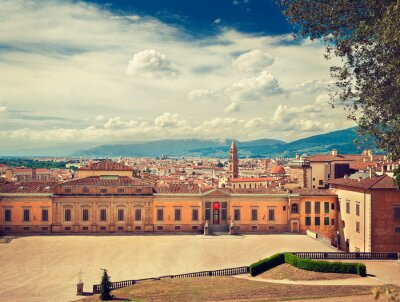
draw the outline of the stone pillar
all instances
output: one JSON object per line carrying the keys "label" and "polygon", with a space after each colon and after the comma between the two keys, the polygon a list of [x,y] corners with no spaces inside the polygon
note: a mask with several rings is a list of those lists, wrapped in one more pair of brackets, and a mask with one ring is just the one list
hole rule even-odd
{"label": "stone pillar", "polygon": [[127,231],[130,232],[134,229],[132,227],[133,223],[133,215],[132,202],[127,202]]}
{"label": "stone pillar", "polygon": [[110,222],[109,228],[109,232],[114,232],[115,228],[115,214],[116,216],[115,209],[115,203],[113,199],[112,202],[110,204],[110,209],[109,213],[110,217],[109,224]]}
{"label": "stone pillar", "polygon": [[83,295],[84,293],[83,289],[84,287],[84,283],[77,283],[77,295]]}
{"label": "stone pillar", "polygon": [[97,221],[96,219],[97,215],[96,211],[97,212],[96,202],[92,202],[92,213],[91,211],[92,217],[92,231],[94,234],[97,230],[96,225]]}

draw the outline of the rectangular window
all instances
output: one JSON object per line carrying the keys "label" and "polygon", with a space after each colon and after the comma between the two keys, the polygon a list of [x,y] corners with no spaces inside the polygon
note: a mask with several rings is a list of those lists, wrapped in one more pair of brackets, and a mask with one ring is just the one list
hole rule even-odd
{"label": "rectangular window", "polygon": [[360,216],[360,205],[357,201],[356,206],[356,216]]}
{"label": "rectangular window", "polygon": [[356,232],[359,233],[360,233],[360,222],[356,222]]}
{"label": "rectangular window", "polygon": [[394,219],[400,219],[400,206],[396,205],[394,208]]}
{"label": "rectangular window", "polygon": [[329,213],[330,207],[330,203],[328,202],[324,202],[324,213],[327,214]]}
{"label": "rectangular window", "polygon": [[137,188],[136,190],[136,194],[141,194],[142,193],[142,189],[141,188]]}
{"label": "rectangular window", "polygon": [[159,221],[163,221],[163,209],[157,209],[157,220]]}
{"label": "rectangular window", "polygon": [[82,212],[82,220],[85,221],[89,221],[89,210],[87,209],[83,209]]}
{"label": "rectangular window", "polygon": [[107,220],[107,216],[106,209],[101,209],[100,212],[100,221],[105,221]]}
{"label": "rectangular window", "polygon": [[222,208],[221,211],[221,220],[222,220],[226,221],[227,219],[227,210],[226,208]]}
{"label": "rectangular window", "polygon": [[331,225],[335,225],[335,219],[331,219]]}
{"label": "rectangular window", "polygon": [[226,209],[227,207],[227,202],[222,202],[221,204],[221,208],[222,208]]}
{"label": "rectangular window", "polygon": [[85,187],[84,189],[83,187],[83,193],[89,193],[89,188]]}
{"label": "rectangular window", "polygon": [[234,209],[234,220],[236,221],[240,220],[240,209]]}
{"label": "rectangular window", "polygon": [[258,214],[257,216],[258,212],[257,209],[252,209],[251,214],[251,220],[256,221],[258,220],[258,216],[257,218]]}
{"label": "rectangular window", "polygon": [[305,217],[305,224],[308,226],[312,225],[311,224],[311,217]]}
{"label": "rectangular window", "polygon": [[43,222],[47,222],[48,220],[48,209],[42,209],[42,220]]}
{"label": "rectangular window", "polygon": [[141,209],[136,209],[135,212],[135,220],[137,221],[141,221],[142,219],[142,213]]}
{"label": "rectangular window", "polygon": [[67,193],[71,193],[71,188],[65,188],[64,192]]}
{"label": "rectangular window", "polygon": [[400,227],[395,227],[395,233],[400,233]]}
{"label": "rectangular window", "polygon": [[198,221],[198,209],[192,209],[192,221]]}
{"label": "rectangular window", "polygon": [[118,209],[118,221],[124,221],[124,209]]}
{"label": "rectangular window", "polygon": [[11,222],[12,220],[12,214],[11,209],[5,209],[4,216],[4,220],[7,222]]}
{"label": "rectangular window", "polygon": [[180,221],[181,219],[181,209],[175,209],[175,221]]}
{"label": "rectangular window", "polygon": [[103,188],[99,191],[102,193],[107,193],[107,189],[105,188]]}
{"label": "rectangular window", "polygon": [[348,201],[346,201],[346,213],[349,214],[350,214],[350,202]]}
{"label": "rectangular window", "polygon": [[316,214],[320,214],[320,202],[318,201],[314,203],[314,213]]}
{"label": "rectangular window", "polygon": [[268,218],[270,221],[274,221],[275,219],[275,210],[273,209],[269,209],[268,212]]}
{"label": "rectangular window", "polygon": [[319,186],[322,186],[323,184],[323,180],[319,180]]}
{"label": "rectangular window", "polygon": [[320,217],[315,217],[315,225],[318,226],[320,225]]}
{"label": "rectangular window", "polygon": [[118,191],[118,193],[124,193],[124,188],[119,188]]}
{"label": "rectangular window", "polygon": [[328,226],[330,221],[329,222],[329,217],[324,217],[324,225]]}
{"label": "rectangular window", "polygon": [[25,222],[29,222],[30,220],[30,210],[28,209],[24,209],[23,212],[23,221]]}
{"label": "rectangular window", "polygon": [[331,203],[331,210],[335,210],[335,203]]}
{"label": "rectangular window", "polygon": [[71,210],[69,209],[65,209],[64,212],[64,221],[71,221]]}
{"label": "rectangular window", "polygon": [[205,218],[208,222],[210,220],[211,214],[211,210],[208,208],[206,208],[205,213]]}
{"label": "rectangular window", "polygon": [[307,201],[305,204],[305,210],[306,214],[311,214],[311,202]]}

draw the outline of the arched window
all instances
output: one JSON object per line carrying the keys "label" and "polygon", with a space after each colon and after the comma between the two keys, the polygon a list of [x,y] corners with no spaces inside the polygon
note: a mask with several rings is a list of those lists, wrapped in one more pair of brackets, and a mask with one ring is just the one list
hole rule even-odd
{"label": "arched window", "polygon": [[292,204],[291,209],[291,213],[293,214],[297,214],[298,212],[298,206],[295,202],[295,204]]}

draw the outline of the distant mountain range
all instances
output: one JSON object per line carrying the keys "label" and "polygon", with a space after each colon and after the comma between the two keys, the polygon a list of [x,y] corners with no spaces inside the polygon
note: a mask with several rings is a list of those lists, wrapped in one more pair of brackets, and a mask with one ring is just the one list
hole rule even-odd
{"label": "distant mountain range", "polygon": [[[101,158],[122,156],[127,157],[156,157],[161,155],[165,155],[171,157],[209,157],[226,158],[232,141],[228,139],[222,140],[180,139],[166,139],[147,142],[141,142],[129,144],[102,145],[76,152],[72,156],[84,156]],[[295,153],[306,154],[326,153],[335,148],[340,153],[346,154],[362,152],[362,148],[357,148],[353,141],[358,137],[354,127],[349,129],[341,130],[313,136],[287,143],[281,140],[269,139],[262,139],[242,142],[236,141],[239,157],[248,157],[252,158],[263,157],[293,157]],[[368,146],[378,152],[376,148]]]}

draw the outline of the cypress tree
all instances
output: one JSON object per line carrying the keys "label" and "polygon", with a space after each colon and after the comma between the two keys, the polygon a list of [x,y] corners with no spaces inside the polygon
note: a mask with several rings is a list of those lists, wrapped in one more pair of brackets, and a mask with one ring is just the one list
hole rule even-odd
{"label": "cypress tree", "polygon": [[104,301],[106,300],[110,300],[112,299],[111,292],[111,288],[110,290],[111,285],[110,278],[108,274],[106,269],[102,269],[103,271],[103,273],[100,286],[100,300]]}

